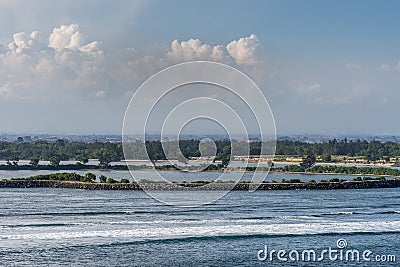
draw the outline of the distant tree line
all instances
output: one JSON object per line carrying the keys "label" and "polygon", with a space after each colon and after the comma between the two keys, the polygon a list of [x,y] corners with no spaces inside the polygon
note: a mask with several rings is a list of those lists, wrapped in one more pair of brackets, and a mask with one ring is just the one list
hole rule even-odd
{"label": "distant tree line", "polygon": [[274,171],[291,172],[301,172],[308,171],[312,173],[330,173],[337,174],[360,175],[377,175],[396,176],[400,176],[400,170],[396,169],[381,167],[374,168],[372,167],[366,167],[344,166],[327,166],[317,165],[310,168],[308,170],[303,167],[305,166],[297,165],[289,165],[277,168],[273,168]]}
{"label": "distant tree line", "polygon": [[391,157],[400,157],[400,144],[392,142],[369,141],[362,140],[350,141],[346,139],[338,140],[334,139],[323,143],[309,143],[297,141],[277,141],[276,155],[288,155],[301,156],[314,154],[329,162],[330,156],[348,156],[352,157],[357,156],[361,156],[368,160],[373,161],[381,159],[383,160],[387,160]]}
{"label": "distant tree line", "polygon": [[[30,160],[32,165],[38,165],[40,160],[50,161],[50,164],[57,167],[61,161],[72,160],[78,161],[82,164],[86,164],[90,158],[94,158],[100,160],[100,165],[107,166],[110,162],[124,159],[123,149],[121,143],[97,142],[93,143],[79,142],[68,142],[64,140],[59,140],[55,142],[36,141],[38,142],[0,142],[0,160],[6,160],[9,165],[18,165],[19,159]],[[400,144],[392,142],[366,141],[361,140],[353,141],[348,141],[347,139],[339,140],[334,139],[327,142],[319,143],[309,143],[297,141],[276,141],[276,155],[287,155],[303,157],[307,155],[313,155],[320,158],[325,161],[330,161],[333,156],[361,156],[370,161],[380,160],[388,160],[394,157],[400,157]],[[166,147],[169,152],[167,157],[178,159],[183,162],[182,155],[187,159],[201,156],[199,140],[182,140],[165,142],[155,141],[148,141],[145,143],[146,149],[139,142],[130,144],[128,159],[147,159],[146,150],[151,161],[164,160],[167,158],[162,147]],[[228,140],[215,141],[217,153],[215,159],[225,161],[231,157],[231,147],[235,147],[236,155],[247,155],[246,149],[248,144],[249,154],[255,156],[260,154],[261,150],[261,142],[246,143],[244,142],[231,142]],[[178,151],[177,146],[183,154],[181,155]]]}
{"label": "distant tree line", "polygon": [[118,143],[94,142],[96,143],[74,142],[68,142],[64,140],[58,140],[55,142],[47,142],[43,141],[31,142],[0,142],[0,160],[6,160],[9,165],[17,165],[20,159],[30,160],[31,165],[36,166],[38,165],[40,160],[50,161],[50,165],[57,167],[61,161],[74,160],[81,162],[82,164],[86,164],[90,158],[95,158],[99,160],[101,165],[107,166],[110,162],[122,160],[123,158],[122,144]]}

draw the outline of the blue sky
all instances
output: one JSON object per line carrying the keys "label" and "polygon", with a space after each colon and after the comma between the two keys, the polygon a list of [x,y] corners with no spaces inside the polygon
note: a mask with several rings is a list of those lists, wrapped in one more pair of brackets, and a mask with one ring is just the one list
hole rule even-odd
{"label": "blue sky", "polygon": [[[191,60],[212,60],[222,62],[244,71],[258,83],[269,102],[275,117],[278,134],[298,134],[309,133],[332,134],[400,134],[400,125],[396,124],[400,94],[400,53],[399,16],[400,2],[396,1],[161,1],[59,1],[55,6],[53,1],[17,1],[0,2],[0,105],[2,132],[90,134],[95,133],[120,133],[125,109],[136,87],[153,73],[174,64]],[[217,58],[210,51],[218,50],[222,56]]]}

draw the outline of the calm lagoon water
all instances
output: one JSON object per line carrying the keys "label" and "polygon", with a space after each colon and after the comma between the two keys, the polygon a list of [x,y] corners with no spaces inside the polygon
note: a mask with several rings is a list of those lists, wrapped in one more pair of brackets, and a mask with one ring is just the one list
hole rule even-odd
{"label": "calm lagoon water", "polygon": [[[94,173],[98,177],[104,175],[118,180],[125,178],[133,180],[131,174],[127,171],[92,170],[84,171],[54,171],[42,170],[36,171],[28,170],[8,171],[0,170],[0,179],[20,178],[24,178],[41,174],[46,174],[58,172],[74,172],[83,175],[88,172]],[[289,180],[290,179],[299,179],[305,182],[313,179],[317,181],[324,180],[328,180],[333,178],[337,178],[350,180],[357,176],[348,175],[328,174],[301,174],[270,172],[266,178],[266,181],[275,181],[279,182],[283,179]],[[201,180],[206,181],[217,180],[221,173],[219,172],[193,172],[167,171],[160,171],[160,174],[169,181],[197,181]],[[151,180],[160,180],[159,174],[151,170],[137,170],[132,172],[136,180],[144,179]],[[236,180],[238,173],[236,172],[226,172],[224,179],[227,180]],[[242,181],[250,181],[252,178],[252,174],[247,172],[243,173]]]}

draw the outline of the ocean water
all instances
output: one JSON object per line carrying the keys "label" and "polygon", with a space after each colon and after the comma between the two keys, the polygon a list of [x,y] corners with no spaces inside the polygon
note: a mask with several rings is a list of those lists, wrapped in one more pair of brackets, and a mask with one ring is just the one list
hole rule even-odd
{"label": "ocean water", "polygon": [[[251,193],[246,191],[231,192],[223,198],[211,204],[193,208],[183,208],[165,205],[149,197],[146,193],[138,191],[93,191],[62,189],[0,189],[0,266],[400,266],[400,189],[343,190],[329,191],[259,191]],[[360,251],[371,250],[370,262],[330,260],[327,256],[321,261],[281,261],[277,259],[261,261],[266,245],[269,250],[301,251],[314,249],[317,254],[330,247],[339,251],[337,244],[338,239],[348,244],[340,250],[352,249]],[[375,256],[386,256],[386,262],[377,262]],[[396,256],[396,262],[388,262],[388,256]],[[205,199],[210,192],[204,191]],[[176,194],[189,194],[186,192],[176,192]]]}

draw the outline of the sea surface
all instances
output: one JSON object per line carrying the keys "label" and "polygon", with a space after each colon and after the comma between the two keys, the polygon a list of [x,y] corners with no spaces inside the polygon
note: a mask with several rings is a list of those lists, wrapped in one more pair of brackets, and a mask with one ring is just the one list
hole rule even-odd
{"label": "sea surface", "polygon": [[[0,266],[400,266],[400,189],[377,189],[321,191],[234,191],[212,204],[191,208],[164,205],[141,191],[91,191],[68,189],[42,189],[0,189]],[[370,261],[332,260],[326,255],[322,261],[283,261],[273,257],[273,261],[263,260],[265,245],[268,252],[275,250],[297,251],[314,250],[318,258],[323,250],[331,248],[346,253],[346,250],[371,251]],[[377,262],[375,256],[386,256],[386,262]],[[389,256],[396,256],[396,262],[389,262]],[[203,191],[203,197],[207,198],[212,192]],[[348,244],[339,249],[337,242],[340,238],[340,245]],[[188,192],[176,192],[176,194],[188,194]]]}

